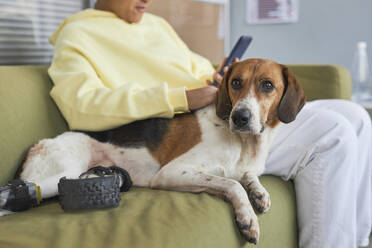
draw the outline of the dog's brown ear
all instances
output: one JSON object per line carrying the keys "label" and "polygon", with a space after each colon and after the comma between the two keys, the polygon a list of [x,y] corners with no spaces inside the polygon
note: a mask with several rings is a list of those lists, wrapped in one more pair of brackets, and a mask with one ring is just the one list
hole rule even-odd
{"label": "dog's brown ear", "polygon": [[278,116],[280,120],[285,123],[288,123],[293,121],[300,110],[301,110],[305,103],[306,99],[305,95],[301,87],[298,83],[294,75],[286,66],[282,65],[282,72],[285,85],[285,89],[279,105],[278,112]]}
{"label": "dog's brown ear", "polygon": [[224,120],[228,120],[231,112],[232,110],[232,104],[231,100],[229,96],[229,90],[228,83],[231,72],[233,66],[231,65],[229,69],[225,74],[223,78],[222,83],[219,85],[216,100],[216,115],[220,118]]}

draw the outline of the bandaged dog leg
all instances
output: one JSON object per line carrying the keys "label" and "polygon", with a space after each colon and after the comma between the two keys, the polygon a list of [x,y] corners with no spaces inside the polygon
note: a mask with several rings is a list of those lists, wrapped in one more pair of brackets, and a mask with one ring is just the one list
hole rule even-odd
{"label": "bandaged dog leg", "polygon": [[48,177],[43,179],[33,180],[32,181],[40,187],[41,195],[42,199],[50,198],[58,195],[58,184],[61,178],[65,177],[69,179],[77,179],[81,173],[80,169],[75,171],[68,171],[51,176]]}
{"label": "bandaged dog leg", "polygon": [[36,184],[18,179],[10,181],[8,185],[0,188],[0,209],[13,212],[24,211],[36,206],[40,203],[41,199],[40,188]]}

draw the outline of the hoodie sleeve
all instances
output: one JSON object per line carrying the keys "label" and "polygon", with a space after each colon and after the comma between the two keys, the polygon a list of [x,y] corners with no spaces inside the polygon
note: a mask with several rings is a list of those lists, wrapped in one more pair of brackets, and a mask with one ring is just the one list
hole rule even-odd
{"label": "hoodie sleeve", "polygon": [[211,81],[213,81],[213,75],[215,72],[215,70],[213,66],[209,60],[191,51],[185,43],[178,35],[175,30],[171,27],[171,25],[162,18],[158,16],[159,24],[160,25],[162,25],[164,29],[166,29],[173,39],[176,44],[183,50],[188,52],[191,63],[191,65],[192,71],[191,69],[192,74],[202,82],[206,82],[207,79]]}
{"label": "hoodie sleeve", "polygon": [[105,86],[99,77],[93,65],[82,51],[84,50],[74,39],[76,32],[69,32],[69,28],[65,28],[60,33],[55,45],[55,52],[53,60],[48,72],[55,85],[50,93],[69,125],[70,129],[76,129],[94,131],[110,129],[133,121],[147,118],[156,117],[172,118],[175,112],[185,112],[189,111],[185,91],[185,87],[170,89],[165,82],[159,86],[151,88],[143,88],[137,83],[125,83],[119,88],[113,90]]}
{"label": "hoodie sleeve", "polygon": [[192,70],[194,74],[200,81],[205,82],[208,80],[213,81],[213,75],[215,72],[215,70],[213,66],[210,62],[210,61],[199,55],[191,51],[190,50],[190,55],[192,63]]}

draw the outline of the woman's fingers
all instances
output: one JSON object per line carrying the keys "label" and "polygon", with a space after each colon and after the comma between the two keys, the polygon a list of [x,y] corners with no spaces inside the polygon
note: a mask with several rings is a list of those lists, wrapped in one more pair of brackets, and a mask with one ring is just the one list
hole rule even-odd
{"label": "woman's fingers", "polygon": [[[213,78],[218,84],[221,84],[223,77],[217,72],[219,72],[226,61],[227,59],[227,57],[225,57],[223,61],[219,66],[216,71],[216,73],[214,73]],[[229,66],[225,66],[223,69],[224,74],[228,72]],[[234,61],[234,62],[238,62],[240,61],[239,58],[235,58]],[[211,83],[208,79],[206,84],[211,85]]]}
{"label": "woman's fingers", "polygon": [[227,57],[225,57],[222,62],[219,66],[216,71],[219,72],[220,71],[222,67],[225,63],[227,59]]}
{"label": "woman's fingers", "polygon": [[221,84],[223,78],[219,73],[215,73],[213,78],[215,79],[213,80],[216,80],[218,84]]}

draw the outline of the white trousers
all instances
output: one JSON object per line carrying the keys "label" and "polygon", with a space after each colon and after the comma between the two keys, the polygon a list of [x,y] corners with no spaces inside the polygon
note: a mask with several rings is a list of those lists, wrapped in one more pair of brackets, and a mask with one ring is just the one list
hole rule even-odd
{"label": "white trousers", "polygon": [[301,111],[294,122],[280,126],[268,157],[265,173],[279,176],[286,180],[293,180],[295,187],[297,206],[297,213],[299,232],[299,247],[304,248],[352,248],[360,246],[367,246],[372,228],[372,162],[371,155],[372,149],[371,121],[367,112],[357,104],[348,101],[338,100],[317,100],[319,101],[308,102]]}

